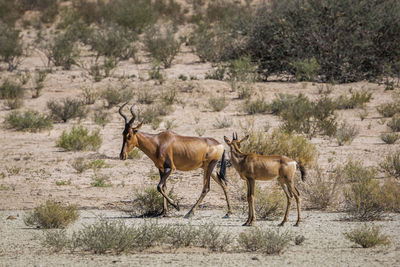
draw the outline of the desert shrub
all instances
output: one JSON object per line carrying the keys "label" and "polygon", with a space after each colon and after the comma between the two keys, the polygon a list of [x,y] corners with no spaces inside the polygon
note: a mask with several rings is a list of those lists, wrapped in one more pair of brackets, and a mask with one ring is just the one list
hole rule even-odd
{"label": "desert shrub", "polygon": [[353,124],[349,124],[345,121],[340,124],[336,131],[335,136],[339,146],[341,146],[345,144],[351,144],[352,142],[359,133],[359,130],[357,126]]}
{"label": "desert shrub", "polygon": [[[257,219],[269,220],[273,220],[282,215],[284,211],[286,200],[286,198],[281,190],[275,189],[277,188],[271,189],[262,189],[259,187],[257,187],[255,193],[255,210]],[[248,213],[248,208],[247,211]]]}
{"label": "desert shrub", "polygon": [[60,66],[67,70],[71,69],[71,66],[76,63],[76,59],[78,58],[80,52],[76,42],[76,37],[68,34],[63,33],[59,33],[46,43],[44,49],[49,63],[52,62],[56,66]]}
{"label": "desert shrub", "polygon": [[297,235],[294,240],[295,244],[296,245],[300,245],[304,242],[306,238],[302,235]]}
{"label": "desert shrub", "polygon": [[158,104],[150,106],[149,106],[142,110],[138,113],[138,119],[144,122],[145,123],[149,123],[153,124],[153,125],[158,127],[162,120],[160,117],[166,115],[171,111],[171,107],[169,106],[162,105]]}
{"label": "desert shrub", "polygon": [[385,142],[387,144],[394,144],[400,137],[397,133],[382,133],[380,136],[381,140]]}
{"label": "desert shrub", "polygon": [[381,231],[380,227],[373,225],[369,226],[366,224],[361,227],[355,229],[351,231],[344,233],[344,236],[352,242],[362,246],[364,248],[368,248],[373,247],[377,245],[386,245],[390,244],[390,242],[388,236],[384,235],[379,231]]}
{"label": "desert shrub", "polygon": [[357,220],[366,221],[375,220],[381,218],[382,214],[385,209],[384,203],[382,200],[379,183],[376,179],[375,171],[371,171],[364,176],[358,176],[354,177],[355,181],[350,184],[349,188],[345,188],[344,194],[345,200],[345,208],[350,215],[350,219]]}
{"label": "desert shrub", "polygon": [[[142,192],[138,190],[134,190],[134,195],[135,199],[132,201],[132,205],[133,211],[130,213],[134,216],[138,216],[149,217],[155,216],[159,214],[163,211],[163,198],[162,194],[158,191],[156,187],[147,187]],[[170,192],[168,196],[172,197]]]}
{"label": "desert shrub", "polygon": [[57,146],[63,148],[68,151],[75,151],[86,150],[97,151],[100,147],[102,143],[101,135],[98,129],[94,131],[90,135],[88,129],[83,126],[79,125],[74,125],[70,132],[64,131],[60,137],[57,142]]}
{"label": "desert shrub", "polygon": [[317,155],[317,152],[315,146],[302,136],[282,132],[278,130],[274,130],[271,134],[266,133],[262,131],[253,131],[249,132],[249,136],[248,141],[243,143],[241,148],[243,152],[248,153],[256,153],[264,155],[284,155],[289,157],[303,165],[308,165],[312,163]]}
{"label": "desert shrub", "polygon": [[94,187],[111,187],[112,185],[113,184],[109,183],[109,177],[104,175],[95,174],[95,175],[92,179],[91,186]]}
{"label": "desert shrub", "polygon": [[400,114],[397,114],[393,116],[391,120],[387,123],[387,126],[394,132],[400,132]]}
{"label": "desert shrub", "polygon": [[361,108],[372,99],[372,93],[365,90],[361,91],[354,91],[350,90],[352,96],[348,97],[346,95],[342,95],[338,97],[335,101],[337,110],[338,109],[348,109]]}
{"label": "desert shrub", "polygon": [[[283,1],[273,1],[265,5],[258,6],[249,20],[241,20],[246,28],[237,33],[247,39],[243,48],[236,53],[244,53],[252,55],[252,61],[259,62],[259,69],[266,79],[272,75],[290,74],[296,76],[299,72],[304,75],[304,70],[311,69],[314,77],[318,75],[319,79],[326,81],[348,82],[376,78],[383,74],[385,64],[397,70],[400,57],[399,49],[396,44],[400,41],[399,21],[400,15],[400,3],[396,1],[379,1],[371,0],[355,3],[349,0],[332,1],[328,0],[316,1],[300,1],[287,0]],[[314,67],[304,67],[304,61]],[[327,29],[327,24],[336,26]],[[382,27],[388,30],[382,33]],[[396,51],[390,54],[385,51]],[[293,64],[293,62],[299,62],[303,64]],[[342,14],[337,16],[331,14]]]}
{"label": "desert shrub", "polygon": [[232,82],[254,82],[256,79],[256,73],[257,67],[252,61],[251,63],[251,58],[248,56],[242,56],[242,57],[230,61],[228,66],[227,69],[227,73],[228,79]]}
{"label": "desert shrub", "polygon": [[224,118],[217,118],[215,123],[212,125],[217,129],[227,128],[230,127],[232,124],[232,120],[231,120],[226,117],[222,117]]}
{"label": "desert shrub", "polygon": [[322,96],[313,102],[300,93],[296,98],[287,97],[281,98],[287,102],[279,103],[277,100],[273,105],[275,110],[279,115],[283,121],[281,127],[284,131],[291,132],[304,133],[310,138],[317,134],[321,134],[331,136],[335,134],[337,126],[335,111],[335,105],[331,99],[325,95]]}
{"label": "desert shrub", "polygon": [[7,126],[14,129],[18,131],[24,131],[35,132],[43,130],[52,128],[52,120],[50,116],[46,115],[39,114],[39,112],[33,111],[26,111],[22,113],[15,111],[8,114],[5,118],[5,122]]}
{"label": "desert shrub", "polygon": [[173,60],[179,52],[181,44],[181,42],[174,37],[175,33],[172,28],[168,27],[163,31],[159,28],[155,27],[151,27],[146,31],[145,38],[144,42],[147,50],[155,61],[162,62],[164,67],[165,68],[170,68]]}
{"label": "desert shrub", "polygon": [[215,224],[211,223],[207,223],[203,225],[202,225],[198,231],[198,237],[197,244],[198,246],[210,249],[214,251],[223,251],[232,243],[233,239],[230,233],[222,233],[222,232]]}
{"label": "desert shrub", "polygon": [[49,199],[46,203],[35,207],[33,212],[30,213],[24,217],[24,223],[29,226],[36,226],[40,228],[64,228],[78,219],[79,215],[75,205],[64,205]]}
{"label": "desert shrub", "polygon": [[6,79],[7,80],[4,80],[0,87],[0,99],[13,99],[22,98],[24,95],[24,88],[19,84]]}
{"label": "desert shrub", "polygon": [[153,94],[148,90],[142,90],[137,93],[137,101],[141,104],[151,104],[153,103],[155,99],[155,95]]}
{"label": "desert shrub", "polygon": [[388,154],[383,161],[379,163],[379,168],[387,174],[398,179],[400,178],[400,151],[396,151],[398,152],[393,152]]}
{"label": "desert shrub", "polygon": [[53,120],[59,122],[59,121],[66,122],[71,119],[76,118],[77,118],[81,119],[85,117],[87,113],[87,109],[85,108],[83,103],[82,101],[78,99],[65,98],[60,101],[52,100],[48,102],[47,101],[47,106],[50,111]]}
{"label": "desert shrub", "polygon": [[138,159],[142,158],[143,154],[138,148],[135,148],[129,152],[128,155],[128,159]]}
{"label": "desert shrub", "polygon": [[265,113],[267,110],[268,112],[268,105],[265,101],[264,99],[258,99],[254,100],[248,99],[244,102],[243,109],[246,113],[251,115],[252,114]]}
{"label": "desert shrub", "polygon": [[383,201],[385,207],[385,211],[392,212],[400,212],[400,184],[396,181],[393,179],[386,179],[384,183],[381,187],[382,197],[382,203]]}
{"label": "desert shrub", "polygon": [[103,168],[108,168],[109,166],[104,160],[100,159],[93,160],[91,161],[87,161],[83,158],[81,157],[77,157],[71,164],[71,166],[79,173],[81,173],[85,171],[85,170],[92,169],[95,171],[98,169]]}
{"label": "desert shrub", "polygon": [[302,195],[305,199],[309,205],[308,207],[314,209],[325,209],[333,203],[337,197],[337,193],[339,185],[343,183],[344,179],[344,173],[342,168],[337,167],[329,174],[325,172],[318,166],[317,166],[310,170],[310,174],[305,182],[299,184],[299,189],[302,193]]}
{"label": "desert shrub", "polygon": [[199,237],[200,231],[200,229],[195,227],[191,225],[185,225],[187,224],[183,225],[172,225],[172,226],[168,228],[168,241],[174,248],[187,247],[196,245],[196,243]]}
{"label": "desert shrub", "polygon": [[207,72],[205,76],[205,79],[222,80],[224,79],[226,71],[226,66],[223,64],[218,64],[214,69]]}
{"label": "desert shrub", "polygon": [[165,105],[167,106],[172,105],[176,102],[177,102],[178,98],[178,91],[175,89],[177,88],[168,88],[164,90],[163,91],[160,96],[161,102]]}
{"label": "desert shrub", "polygon": [[377,111],[384,117],[393,117],[396,113],[400,113],[400,105],[397,103],[384,103],[386,104],[382,104],[377,107]]}
{"label": "desert shrub", "polygon": [[213,111],[217,112],[221,111],[229,105],[229,104],[226,99],[225,96],[221,96],[223,97],[210,97],[208,102],[210,106]]}
{"label": "desert shrub", "polygon": [[239,246],[243,248],[246,251],[252,251],[250,252],[259,251],[268,254],[280,254],[285,247],[287,246],[291,239],[291,236],[289,232],[282,232],[278,230],[268,230],[256,227],[251,229],[246,232],[240,232],[238,240]]}
{"label": "desert shrub", "polygon": [[65,229],[60,229],[62,230],[56,229],[58,230],[45,231],[43,232],[43,236],[41,242],[43,246],[51,248],[54,252],[59,252],[63,249],[71,245],[71,241],[67,235]]}
{"label": "desert shrub", "polygon": [[17,1],[11,0],[0,0],[0,23],[4,23],[10,25],[14,25],[17,20],[23,15],[20,9],[19,9]]}
{"label": "desert shrub", "polygon": [[54,21],[59,11],[59,1],[49,0],[18,0],[21,9],[25,11],[26,10],[35,10],[40,11],[40,19],[42,22],[49,23]]}
{"label": "desert shrub", "polygon": [[34,80],[35,84],[33,89],[34,91],[34,95],[33,93],[32,98],[37,98],[39,97],[41,92],[44,87],[44,82],[48,73],[48,71],[46,70],[36,70],[35,73]]}
{"label": "desert shrub", "polygon": [[122,60],[126,60],[135,56],[136,48],[132,44],[136,39],[136,35],[132,32],[120,26],[116,25],[108,25],[102,24],[100,27],[95,29],[91,34],[88,40],[88,44],[91,46],[91,50],[96,52],[96,60],[101,56],[114,59],[117,61]]}
{"label": "desert shrub", "polygon": [[97,109],[99,110],[95,110],[93,116],[93,121],[96,122],[94,123],[103,127],[108,123],[110,122],[109,115],[107,112],[102,109]]}
{"label": "desert shrub", "polygon": [[238,93],[238,99],[250,99],[254,91],[254,87],[251,84],[247,83],[239,83],[234,85],[235,89]]}
{"label": "desert shrub", "polygon": [[132,99],[134,95],[133,90],[124,85],[120,88],[114,88],[110,86],[105,90],[103,91],[101,95],[103,99],[107,101],[107,108],[111,108],[121,103],[126,102]]}
{"label": "desert shrub", "polygon": [[314,57],[310,59],[306,59],[296,60],[292,61],[290,65],[293,67],[293,73],[297,81],[313,81],[316,79],[321,68],[316,59]]}
{"label": "desert shrub", "polygon": [[95,103],[96,99],[99,97],[99,93],[92,87],[83,86],[82,88],[81,86],[81,92],[82,102],[87,105],[91,105]]}
{"label": "desert shrub", "polygon": [[356,182],[361,180],[365,177],[376,177],[377,173],[376,169],[372,167],[365,167],[362,163],[361,161],[356,161],[350,160],[342,167],[347,182]]}
{"label": "desert shrub", "polygon": [[23,55],[23,50],[22,39],[20,35],[20,31],[11,26],[7,25],[0,21],[0,61],[4,62],[8,64],[8,71],[14,70],[19,65],[21,56]]}

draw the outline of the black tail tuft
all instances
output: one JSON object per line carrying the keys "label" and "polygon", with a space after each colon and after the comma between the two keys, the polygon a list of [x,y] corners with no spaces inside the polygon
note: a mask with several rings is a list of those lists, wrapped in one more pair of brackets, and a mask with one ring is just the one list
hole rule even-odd
{"label": "black tail tuft", "polygon": [[225,184],[227,184],[228,180],[227,182],[226,175],[226,166],[225,155],[225,151],[224,151],[222,156],[221,159],[220,170],[219,174],[217,171],[217,176],[220,181]]}
{"label": "black tail tuft", "polygon": [[305,167],[301,164],[299,162],[299,167],[301,174],[301,178],[303,182],[306,180],[307,173]]}

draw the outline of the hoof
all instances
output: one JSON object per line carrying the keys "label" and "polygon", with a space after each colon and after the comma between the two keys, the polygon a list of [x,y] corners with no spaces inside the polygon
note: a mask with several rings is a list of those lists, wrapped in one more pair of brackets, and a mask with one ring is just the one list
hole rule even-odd
{"label": "hoof", "polygon": [[279,224],[277,225],[281,227],[284,226],[285,222],[280,222],[282,223]]}
{"label": "hoof", "polygon": [[178,204],[174,205],[173,205],[176,210],[179,211],[180,211],[180,208]]}
{"label": "hoof", "polygon": [[228,213],[223,216],[222,218],[227,219],[225,218],[230,218],[231,214],[231,213],[228,212]]}
{"label": "hoof", "polygon": [[248,227],[252,226],[247,222],[242,225],[243,226]]}
{"label": "hoof", "polygon": [[301,222],[298,222],[292,226],[299,227],[300,223]]}
{"label": "hoof", "polygon": [[189,219],[192,215],[191,211],[190,213],[189,211],[184,217],[185,219]]}

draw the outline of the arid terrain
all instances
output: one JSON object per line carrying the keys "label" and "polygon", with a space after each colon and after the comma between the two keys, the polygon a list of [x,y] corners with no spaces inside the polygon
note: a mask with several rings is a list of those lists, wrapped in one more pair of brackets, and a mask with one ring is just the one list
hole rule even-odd
{"label": "arid terrain", "polygon": [[[296,234],[304,235],[306,239],[302,245],[291,244],[279,255],[270,256],[260,253],[213,252],[199,249],[158,250],[118,255],[111,254],[99,255],[84,253],[55,252],[42,246],[40,240],[41,230],[28,227],[23,222],[24,215],[35,207],[51,199],[67,204],[76,204],[81,213],[79,220],[66,229],[70,232],[85,224],[91,224],[100,214],[111,220],[121,219],[129,224],[142,224],[144,219],[134,218],[124,211],[130,209],[130,203],[134,198],[134,190],[141,190],[149,186],[157,187],[158,171],[150,159],[144,155],[139,159],[120,160],[119,155],[122,143],[123,120],[118,113],[119,105],[108,110],[104,100],[99,98],[90,108],[86,118],[79,121],[74,119],[64,123],[55,123],[52,129],[35,133],[15,131],[1,124],[0,132],[0,266],[185,266],[280,266],[284,265],[305,266],[400,266],[400,214],[388,214],[385,219],[375,222],[390,239],[390,245],[364,249],[345,239],[343,233],[360,226],[362,222],[344,220],[346,216],[339,204],[324,211],[307,210],[308,202],[303,200],[303,221],[300,227],[293,227],[296,217],[295,205],[292,205],[289,221],[283,229]],[[179,93],[170,113],[162,117],[162,121],[156,130],[147,123],[140,130],[144,132],[157,133],[172,125],[172,131],[182,135],[197,136],[204,130],[203,136],[212,137],[227,146],[223,141],[224,136],[231,137],[233,132],[243,135],[244,129],[264,129],[267,124],[269,133],[280,126],[279,117],[271,114],[247,115],[242,108],[245,100],[238,99],[238,92],[232,91],[229,82],[205,79],[206,74],[214,69],[210,63],[202,63],[189,47],[183,45],[171,68],[160,70],[165,80],[161,83],[148,77],[152,66],[149,57],[142,52],[137,64],[132,60],[121,61],[111,76],[95,84],[85,69],[74,66],[68,71],[56,67],[48,74],[40,97],[32,99],[30,89],[33,85],[28,82],[21,111],[30,110],[48,113],[47,101],[69,97],[81,97],[83,87],[89,87],[98,92],[102,92],[107,88],[131,88],[135,95],[129,104],[136,104],[135,111],[145,110],[146,105],[137,103],[138,94],[147,90],[157,98],[166,90],[174,89]],[[337,110],[338,122],[346,121],[358,127],[359,133],[351,144],[339,146],[334,138],[318,136],[311,139],[318,152],[317,163],[326,172],[351,159],[362,162],[365,166],[377,166],[388,153],[400,150],[400,142],[385,144],[379,135],[388,130],[385,121],[376,109],[379,105],[392,101],[399,90],[385,91],[384,85],[365,81],[356,83],[334,85],[330,96],[334,98],[352,91],[367,91],[372,93],[372,100],[365,105],[366,119],[360,120],[360,109]],[[211,182],[211,189],[192,219],[183,219],[184,215],[199,197],[203,185],[201,169],[189,172],[175,171],[168,180],[168,189],[172,188],[181,206],[181,211],[170,210],[169,217],[156,219],[159,223],[200,225],[206,222],[213,222],[222,229],[237,234],[247,229],[241,226],[247,215],[235,209],[232,218],[222,219],[227,207],[222,190],[215,182]],[[300,93],[316,100],[325,84],[302,82],[267,81],[254,83],[253,99],[262,98],[269,104],[280,93],[296,95]],[[103,142],[98,152],[88,151],[67,152],[55,144],[64,130],[70,130],[77,122],[91,130],[100,129]],[[45,68],[45,55],[33,48],[17,69],[33,73],[35,69]],[[232,168],[228,168],[229,190],[235,206],[242,201],[239,195],[243,193],[243,183]],[[91,169],[79,173],[71,166],[78,157],[86,160],[103,159],[108,166],[95,171]],[[103,128],[92,121],[94,108],[107,110],[110,120]],[[229,105],[221,111],[215,112],[210,108],[209,98],[224,95]],[[91,186],[95,175],[107,177],[108,187]],[[255,225],[269,228],[278,228],[279,218],[273,221],[258,220]],[[5,99],[0,101],[0,123],[11,112],[4,103]],[[222,119],[230,120],[232,125],[218,130],[213,124]],[[24,31],[23,35],[26,41],[34,39],[33,32]],[[14,77],[12,72],[2,71],[1,78]],[[263,187],[275,185],[275,181],[257,183]],[[178,77],[182,75],[193,78],[184,81]],[[384,174],[380,173],[382,180],[386,178]]]}

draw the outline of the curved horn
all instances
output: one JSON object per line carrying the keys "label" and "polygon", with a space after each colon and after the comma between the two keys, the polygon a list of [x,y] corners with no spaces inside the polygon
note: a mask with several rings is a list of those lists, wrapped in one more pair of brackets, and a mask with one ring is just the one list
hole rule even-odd
{"label": "curved horn", "polygon": [[232,141],[235,140],[235,135],[233,131],[232,137]]}
{"label": "curved horn", "polygon": [[136,117],[135,113],[134,115],[134,110],[135,104],[133,104],[130,109],[131,115],[132,113],[132,117],[131,120],[127,123],[130,125],[135,121]]}
{"label": "curved horn", "polygon": [[239,139],[238,138],[237,132],[235,132],[235,140]]}
{"label": "curved horn", "polygon": [[127,122],[127,118],[122,112],[122,110],[124,107],[128,102],[124,103],[119,109],[119,114],[124,118],[125,122],[126,124]]}

